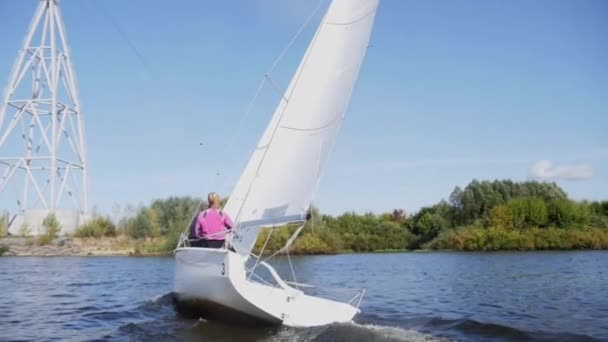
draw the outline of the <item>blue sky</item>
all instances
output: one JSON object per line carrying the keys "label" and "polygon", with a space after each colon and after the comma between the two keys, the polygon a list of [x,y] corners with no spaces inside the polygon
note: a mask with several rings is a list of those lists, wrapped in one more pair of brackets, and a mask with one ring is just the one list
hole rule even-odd
{"label": "blue sky", "polygon": [[[369,50],[344,124],[323,176],[315,204],[325,212],[336,213],[348,210],[377,212],[399,208],[413,211],[448,197],[455,185],[463,186],[473,179],[553,179],[576,199],[608,199],[608,1],[441,0],[421,1],[381,0]],[[251,150],[270,117],[278,100],[271,89],[266,89],[258,105],[235,135],[235,129],[265,72],[316,5],[316,1],[300,0],[207,1],[189,0],[170,1],[62,0],[61,4],[77,74],[88,139],[91,202],[102,212],[109,212],[114,204],[136,204],[171,195],[202,195],[213,189],[227,196]],[[0,0],[0,83],[5,83],[38,0]],[[286,86],[318,22],[319,15],[285,57],[274,76],[278,84]]]}

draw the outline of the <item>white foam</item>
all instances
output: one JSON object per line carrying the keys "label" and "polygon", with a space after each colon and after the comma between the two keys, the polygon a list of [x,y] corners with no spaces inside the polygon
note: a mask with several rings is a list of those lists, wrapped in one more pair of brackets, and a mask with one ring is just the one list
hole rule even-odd
{"label": "white foam", "polygon": [[449,341],[448,339],[425,334],[412,330],[405,329],[397,327],[376,325],[372,324],[359,324],[354,322],[347,324],[357,329],[361,329],[366,330],[378,335],[379,338],[395,341],[422,342],[427,342],[431,341],[440,342],[445,342]]}
{"label": "white foam", "polygon": [[150,300],[148,301],[151,303],[156,303],[160,302],[161,299],[167,295],[165,294],[160,294],[155,296]]}

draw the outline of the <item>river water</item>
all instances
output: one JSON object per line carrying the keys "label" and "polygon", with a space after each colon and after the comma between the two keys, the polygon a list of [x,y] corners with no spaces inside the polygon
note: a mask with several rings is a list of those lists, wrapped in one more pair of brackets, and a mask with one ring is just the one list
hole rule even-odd
{"label": "river water", "polygon": [[[0,257],[0,340],[54,340],[179,341],[420,341],[608,341],[608,252],[575,252],[503,253],[422,253],[364,254],[293,257],[298,280],[331,286],[345,286],[368,289],[354,323],[307,329],[277,328],[244,328],[184,317],[175,312],[171,295],[174,260],[170,257]],[[285,259],[276,261],[279,269],[285,270]]]}

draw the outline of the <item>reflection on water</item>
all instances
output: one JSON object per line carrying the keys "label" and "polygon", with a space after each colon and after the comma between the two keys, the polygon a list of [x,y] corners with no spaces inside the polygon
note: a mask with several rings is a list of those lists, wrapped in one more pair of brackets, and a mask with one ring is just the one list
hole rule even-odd
{"label": "reflection on water", "polygon": [[[0,258],[0,340],[34,340],[45,339],[78,340],[104,339],[109,340],[191,340],[224,341],[244,340],[273,341],[313,340],[320,341],[413,341],[446,340],[482,341],[563,340],[608,340],[608,252],[545,252],[541,253],[411,253],[292,257],[298,281],[334,287],[366,288],[367,292],[362,303],[362,313],[355,318],[356,323],[308,329],[294,329],[282,327],[246,328],[182,317],[174,311],[171,291],[174,261],[171,257],[102,257]],[[286,259],[277,259],[274,266],[287,277],[290,273]]]}

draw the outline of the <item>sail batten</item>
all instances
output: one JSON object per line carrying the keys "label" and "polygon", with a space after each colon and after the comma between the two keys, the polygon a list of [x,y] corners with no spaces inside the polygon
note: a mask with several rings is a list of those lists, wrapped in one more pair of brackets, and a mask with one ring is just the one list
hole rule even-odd
{"label": "sail batten", "polygon": [[368,44],[378,0],[334,0],[329,7],[286,91],[283,95],[267,127],[234,189],[224,210],[236,218],[238,234],[233,243],[235,250],[245,258],[250,253],[261,227],[285,224],[303,220],[306,216],[320,177],[321,170],[337,134],[348,105]]}

